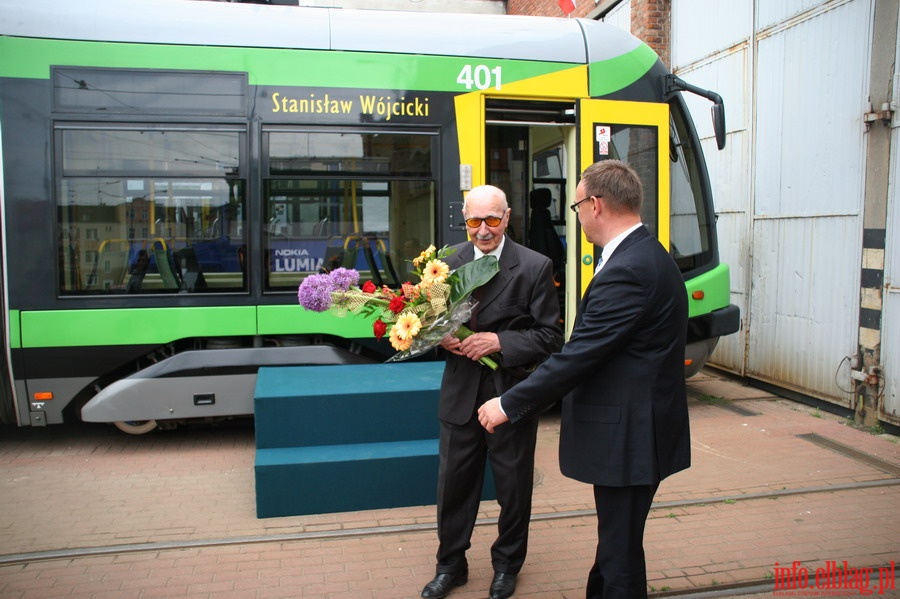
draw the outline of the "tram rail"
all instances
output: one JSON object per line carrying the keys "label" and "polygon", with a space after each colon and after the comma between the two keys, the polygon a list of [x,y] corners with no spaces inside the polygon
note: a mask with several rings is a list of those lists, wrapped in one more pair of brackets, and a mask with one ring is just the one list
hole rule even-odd
{"label": "tram rail", "polygon": [[[272,595],[324,599],[332,588],[344,588],[342,597],[376,599],[414,596],[433,570],[434,506],[269,519],[253,517],[253,430],[246,422],[229,426],[161,431],[153,436],[123,437],[108,429],[86,425],[56,429],[15,429],[0,437],[0,500],[5,506],[0,523],[0,596],[54,598],[118,597],[168,596],[211,599],[222,594],[258,599]],[[711,376],[690,381],[694,466],[664,482],[652,509],[645,536],[651,597],[699,598],[772,595],[774,569],[795,563],[813,574],[828,561],[877,570],[896,560],[900,523],[895,511],[900,498],[900,445],[896,438],[853,428],[844,420]],[[531,547],[518,596],[524,598],[579,596],[598,535],[589,487],[563,477],[557,467],[559,419],[548,414],[539,430]],[[453,592],[456,599],[480,598],[490,580],[489,549],[498,512],[495,502],[484,502],[473,538],[469,585]]]}
{"label": "tram rail", "polygon": [[[310,540],[327,540],[436,531],[436,522],[426,523],[410,523],[399,525],[362,527],[277,534],[237,536],[239,537],[124,544],[39,551],[0,555],[0,567],[11,565],[65,559],[76,559],[100,555],[120,555],[133,553],[267,543],[280,543]],[[742,501],[750,501],[800,495],[859,490],[900,485],[900,477],[895,478],[833,485],[826,485],[743,494],[720,495],[684,500],[654,502],[650,513],[686,507]],[[536,513],[532,515],[532,522],[540,522],[595,517],[594,509],[576,509],[558,512]],[[476,527],[495,526],[499,520],[495,517],[477,519]]]}

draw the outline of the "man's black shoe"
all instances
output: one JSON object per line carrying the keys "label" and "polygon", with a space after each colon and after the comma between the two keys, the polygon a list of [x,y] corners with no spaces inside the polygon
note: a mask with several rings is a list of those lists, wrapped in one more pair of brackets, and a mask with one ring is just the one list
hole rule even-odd
{"label": "man's black shoe", "polygon": [[421,597],[428,599],[439,599],[447,596],[453,588],[467,584],[468,578],[468,570],[449,573],[438,573],[433,580],[426,584],[421,593]]}
{"label": "man's black shoe", "polygon": [[494,575],[490,588],[489,599],[506,599],[512,596],[516,588],[517,574],[503,573],[497,571]]}

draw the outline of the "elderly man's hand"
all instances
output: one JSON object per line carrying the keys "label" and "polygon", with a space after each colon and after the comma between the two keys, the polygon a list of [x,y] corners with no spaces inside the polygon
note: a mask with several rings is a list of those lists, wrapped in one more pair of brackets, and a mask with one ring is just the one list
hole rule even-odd
{"label": "elderly man's hand", "polygon": [[479,408],[478,413],[479,421],[482,425],[489,433],[493,433],[496,427],[509,421],[508,417],[504,414],[500,408],[500,397],[495,397],[484,404]]}
{"label": "elderly man's hand", "polygon": [[451,334],[447,334],[442,340],[440,344],[444,349],[450,352],[459,355],[463,355],[459,348],[461,343],[459,339]]}
{"label": "elderly man's hand", "polygon": [[481,358],[502,351],[499,337],[496,333],[490,332],[477,332],[462,340],[458,348],[461,355],[464,355],[474,361],[480,360]]}

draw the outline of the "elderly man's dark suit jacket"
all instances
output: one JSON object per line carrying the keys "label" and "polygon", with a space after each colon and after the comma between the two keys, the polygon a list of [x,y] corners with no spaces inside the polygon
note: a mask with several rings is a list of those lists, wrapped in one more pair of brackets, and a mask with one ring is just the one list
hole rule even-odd
{"label": "elderly man's dark suit jacket", "polygon": [[664,477],[690,466],[690,440],[684,376],[684,358],[687,323],[687,299],[683,279],[669,254],[643,226],[626,237],[590,284],[580,304],[570,340],[527,379],[502,395],[502,406],[512,423],[531,414],[564,395],[561,416],[560,467],[565,476],[594,485],[617,487],[658,484]]}
{"label": "elderly man's dark suit jacket", "polygon": [[[500,271],[481,289],[475,331],[498,332],[502,349],[501,368],[493,374],[498,393],[501,393],[520,380],[525,370],[544,360],[550,353],[558,350],[563,342],[559,318],[557,292],[552,280],[552,262],[547,258],[514,242],[507,236],[499,261]],[[439,417],[448,423],[462,425],[469,421],[477,407],[475,403],[483,365],[466,357],[448,353],[441,389]],[[452,270],[474,259],[474,245],[469,241],[453,246],[458,250],[445,259]]]}

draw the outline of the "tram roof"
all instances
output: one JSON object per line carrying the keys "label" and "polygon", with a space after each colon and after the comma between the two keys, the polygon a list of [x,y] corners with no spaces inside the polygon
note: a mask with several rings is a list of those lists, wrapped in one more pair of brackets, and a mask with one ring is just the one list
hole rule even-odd
{"label": "tram roof", "polygon": [[460,56],[501,59],[533,60],[582,64],[615,58],[636,48],[641,42],[626,32],[599,21],[569,18],[279,6],[193,0],[81,0],[65,2],[58,0],[0,0],[0,35],[37,38],[232,47],[287,48]]}

